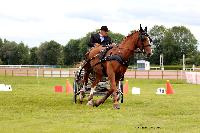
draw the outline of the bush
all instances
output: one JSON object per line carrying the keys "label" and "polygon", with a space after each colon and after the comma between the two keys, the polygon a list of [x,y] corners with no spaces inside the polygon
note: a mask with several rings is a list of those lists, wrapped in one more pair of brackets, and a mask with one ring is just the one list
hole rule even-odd
{"label": "bush", "polygon": [[[182,70],[183,68],[183,66],[179,65],[170,65],[168,66],[164,66],[164,70]],[[189,65],[185,67],[188,68],[192,68],[192,64],[191,66]]]}

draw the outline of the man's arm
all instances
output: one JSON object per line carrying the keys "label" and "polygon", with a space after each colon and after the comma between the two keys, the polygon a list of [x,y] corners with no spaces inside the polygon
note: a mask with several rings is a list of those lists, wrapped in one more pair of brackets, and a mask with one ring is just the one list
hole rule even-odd
{"label": "man's arm", "polygon": [[94,47],[96,42],[96,40],[94,34],[92,34],[90,40],[89,44],[87,45],[90,47]]}
{"label": "man's arm", "polygon": [[110,45],[111,44],[113,43],[110,37],[108,37],[108,41]]}

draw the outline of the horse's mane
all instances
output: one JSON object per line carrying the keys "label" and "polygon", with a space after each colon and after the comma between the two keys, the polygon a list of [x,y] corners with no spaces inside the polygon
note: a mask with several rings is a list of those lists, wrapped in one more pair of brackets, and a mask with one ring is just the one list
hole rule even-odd
{"label": "horse's mane", "polygon": [[137,30],[132,30],[134,31],[130,31],[132,32],[125,37],[124,38],[123,40],[120,44],[120,45],[126,43],[126,42],[128,39],[129,38],[134,34],[138,32]]}

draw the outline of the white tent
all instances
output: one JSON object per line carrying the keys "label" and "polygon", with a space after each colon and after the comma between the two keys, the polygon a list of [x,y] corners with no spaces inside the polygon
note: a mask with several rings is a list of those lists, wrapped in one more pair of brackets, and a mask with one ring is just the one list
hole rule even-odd
{"label": "white tent", "polygon": [[143,60],[137,60],[137,70],[150,70],[150,62]]}

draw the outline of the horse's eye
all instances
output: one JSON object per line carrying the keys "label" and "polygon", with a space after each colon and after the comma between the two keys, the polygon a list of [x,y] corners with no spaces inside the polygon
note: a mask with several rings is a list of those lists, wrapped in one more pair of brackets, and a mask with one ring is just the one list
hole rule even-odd
{"label": "horse's eye", "polygon": [[141,41],[142,39],[144,42],[145,38],[145,35],[142,35],[141,37]]}

